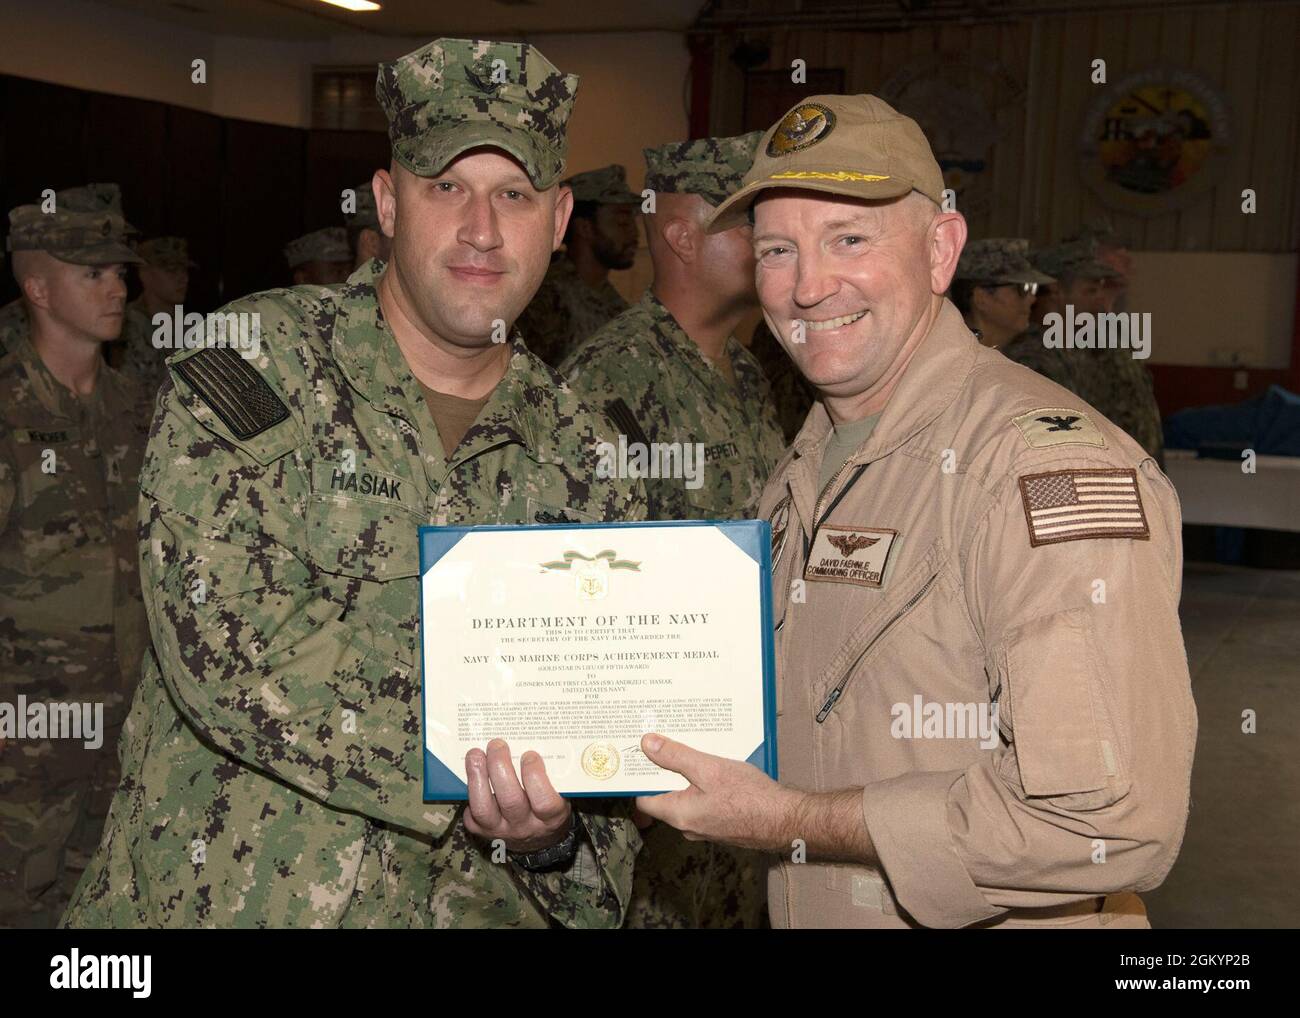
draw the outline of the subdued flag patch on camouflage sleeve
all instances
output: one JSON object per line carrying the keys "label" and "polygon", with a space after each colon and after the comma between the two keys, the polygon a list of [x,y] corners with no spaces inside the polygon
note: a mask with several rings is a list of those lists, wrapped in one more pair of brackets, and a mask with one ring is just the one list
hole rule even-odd
{"label": "subdued flag patch on camouflage sleeve", "polygon": [[229,347],[208,347],[174,364],[176,372],[230,429],[232,434],[242,442],[253,437],[289,418],[288,409],[264,379],[237,351]]}
{"label": "subdued flag patch on camouflage sleeve", "polygon": [[631,442],[643,444],[648,451],[651,444],[636,418],[632,410],[621,397],[608,402],[605,407],[608,417]]}
{"label": "subdued flag patch on camouflage sleeve", "polygon": [[1150,534],[1134,469],[1073,469],[1021,476],[1019,482],[1031,546],[1095,538],[1118,537],[1143,540],[1149,539]]}

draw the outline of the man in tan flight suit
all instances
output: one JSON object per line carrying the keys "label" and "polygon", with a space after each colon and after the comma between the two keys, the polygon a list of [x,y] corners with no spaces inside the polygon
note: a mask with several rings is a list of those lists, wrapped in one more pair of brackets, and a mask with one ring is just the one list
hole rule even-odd
{"label": "man in tan flight suit", "polygon": [[1070,392],[982,347],[944,297],[967,235],[961,214],[940,211],[943,178],[920,128],[873,96],[817,96],[796,106],[766,134],[744,183],[715,213],[709,228],[726,229],[753,209],[757,286],[767,322],[820,397],[765,489],[759,512],[772,526],[781,784],[746,763],[710,756],[651,733],[641,743],[650,758],[690,778],[691,788],[637,801],[641,809],[694,837],[766,850],[780,857],[769,871],[769,914],[777,927],[1146,927],[1145,911],[1136,893],[1159,886],[1175,860],[1186,824],[1196,718],[1177,610],[1181,580],[1180,513],[1174,489],[1140,445]]}

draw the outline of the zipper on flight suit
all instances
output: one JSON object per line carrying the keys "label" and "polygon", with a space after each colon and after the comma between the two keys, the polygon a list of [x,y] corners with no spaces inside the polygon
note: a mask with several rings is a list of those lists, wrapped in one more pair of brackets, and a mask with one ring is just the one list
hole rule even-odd
{"label": "zipper on flight suit", "polygon": [[859,664],[875,644],[924,597],[939,576],[937,571],[926,582],[875,634],[853,661],[832,690],[816,716],[817,723],[823,723],[840,699]]}

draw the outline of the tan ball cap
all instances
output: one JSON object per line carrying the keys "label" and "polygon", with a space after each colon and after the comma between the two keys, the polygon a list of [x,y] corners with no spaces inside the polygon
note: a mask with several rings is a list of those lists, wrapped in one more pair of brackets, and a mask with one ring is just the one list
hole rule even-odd
{"label": "tan ball cap", "polygon": [[758,192],[768,188],[801,188],[868,200],[892,199],[916,190],[941,205],[944,186],[942,173],[920,126],[874,95],[821,95],[799,102],[765,133],[758,146],[755,159],[739,190],[719,206],[706,225],[709,233],[718,232],[743,224]]}

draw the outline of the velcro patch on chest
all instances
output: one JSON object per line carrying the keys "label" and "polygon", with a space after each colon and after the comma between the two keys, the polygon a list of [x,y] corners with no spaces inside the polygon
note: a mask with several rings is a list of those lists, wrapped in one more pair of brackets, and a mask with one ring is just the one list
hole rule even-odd
{"label": "velcro patch on chest", "polygon": [[265,380],[237,351],[230,347],[207,347],[175,364],[176,372],[229,429],[237,440],[247,440],[286,420],[289,415],[288,409]]}
{"label": "velcro patch on chest", "polygon": [[1012,422],[1020,431],[1027,444],[1033,448],[1048,447],[1062,445],[1085,445],[1106,448],[1106,440],[1094,423],[1081,410],[1056,407],[1036,409],[1014,418]]}
{"label": "velcro patch on chest", "polygon": [[1075,469],[1021,476],[1019,483],[1032,546],[1087,539],[1116,537],[1147,540],[1150,536],[1135,471],[1131,469]]}
{"label": "velcro patch on chest", "polygon": [[898,535],[897,530],[833,525],[826,524],[818,529],[805,570],[805,578],[811,581],[824,581],[848,583],[875,588],[882,587],[889,554]]}
{"label": "velcro patch on chest", "polygon": [[20,428],[13,431],[15,441],[19,444],[59,444],[79,440],[81,432],[77,429],[53,429],[49,430]]}

